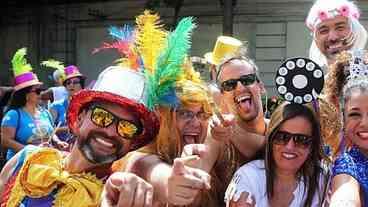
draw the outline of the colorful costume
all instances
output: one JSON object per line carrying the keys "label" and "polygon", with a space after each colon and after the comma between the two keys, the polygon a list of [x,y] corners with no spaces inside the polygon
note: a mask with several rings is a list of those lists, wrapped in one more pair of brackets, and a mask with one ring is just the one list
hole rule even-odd
{"label": "colorful costume", "polygon": [[7,190],[4,192],[1,207],[32,206],[99,206],[100,198],[103,186],[102,181],[92,174],[85,173],[75,174],[71,174],[63,169],[64,155],[52,148],[44,148],[32,146],[27,146],[20,152],[21,154],[12,176],[6,186]]}
{"label": "colorful costume", "polygon": [[[15,135],[14,139],[18,142],[24,145],[31,144],[37,145],[44,141],[48,141],[49,138],[52,134],[53,128],[53,122],[51,116],[47,111],[40,107],[37,107],[35,115],[33,116],[21,107],[14,107],[7,111],[3,118],[1,125],[3,127],[10,127],[15,129]],[[15,78],[15,84],[14,88],[16,93],[23,89],[25,89],[34,86],[41,85],[42,83],[38,81],[37,75],[33,73],[31,65],[27,63],[27,61],[25,57],[26,53],[26,48],[22,48],[17,51],[13,57],[12,62],[13,70]],[[8,161],[14,154],[14,149],[8,149],[7,156]]]}
{"label": "colorful costume", "polygon": [[[367,41],[367,32],[363,26],[359,21],[360,16],[360,12],[356,5],[352,2],[347,0],[333,0],[326,4],[326,1],[322,0],[316,0],[309,12],[305,22],[307,26],[311,32],[314,38],[316,34],[318,25],[322,22],[336,17],[341,16],[348,18],[354,42],[350,50],[364,49]],[[324,69],[328,66],[327,57],[321,52],[316,43],[316,40],[313,40],[309,51],[309,57]]]}
{"label": "colorful costume", "polygon": [[[76,155],[72,153],[80,153],[83,157],[81,161],[96,167],[85,172],[76,174],[67,172],[64,168],[64,163],[69,161],[58,150],[47,148],[27,148],[21,152],[20,158],[12,177],[6,184],[5,196],[2,201],[2,206],[78,206],[82,207],[99,206],[100,198],[103,185],[101,179],[97,179],[95,175],[99,174],[98,178],[102,178],[109,175],[112,162],[120,158],[130,151],[144,146],[152,141],[158,133],[159,129],[158,117],[153,110],[161,96],[167,97],[167,93],[172,90],[171,84],[164,84],[172,79],[160,79],[161,75],[151,71],[143,75],[141,66],[137,60],[132,65],[122,59],[123,64],[106,68],[99,76],[92,89],[82,90],[72,96],[67,113],[67,123],[70,130],[76,137],[76,142],[68,156]],[[81,122],[78,118],[83,110],[88,109],[91,113],[90,121],[95,125],[89,126],[91,134],[95,133],[92,126],[99,128],[106,128],[115,121],[116,117],[106,109],[99,108],[89,109],[93,104],[108,103],[121,107],[137,120],[132,121],[121,119],[116,123],[116,134],[122,139],[129,143],[130,148],[125,151],[123,147],[117,148],[118,144],[112,144],[118,150],[110,155],[99,156],[93,151],[96,147],[85,140],[94,138],[83,136],[78,137]],[[166,56],[160,60],[168,63],[168,58],[172,58],[172,55],[162,54]],[[166,88],[159,88],[163,83]],[[177,68],[175,63],[170,65]],[[159,71],[165,73],[165,69]],[[70,69],[74,71],[75,67]]]}
{"label": "colorful costume", "polygon": [[333,176],[335,176],[341,174],[345,174],[349,175],[355,179],[359,184],[362,189],[363,195],[363,202],[364,204],[368,204],[368,157],[365,156],[357,147],[353,147],[353,148],[346,152],[341,155],[335,162],[333,168]]}

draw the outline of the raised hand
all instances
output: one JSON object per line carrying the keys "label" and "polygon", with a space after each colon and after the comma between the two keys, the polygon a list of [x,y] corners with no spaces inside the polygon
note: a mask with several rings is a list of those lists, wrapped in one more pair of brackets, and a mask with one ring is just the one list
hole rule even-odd
{"label": "raised hand", "polygon": [[212,117],[210,125],[210,131],[213,139],[220,141],[225,141],[223,142],[228,143],[230,140],[231,136],[233,136],[233,127],[235,124],[235,117],[231,114],[226,114],[228,115],[223,115],[223,119],[222,121],[217,118],[214,116]]}
{"label": "raised hand", "polygon": [[182,152],[181,157],[185,166],[202,169],[203,167],[203,160],[200,158],[203,158],[208,151],[208,147],[204,144],[187,144],[189,145],[185,145]]}
{"label": "raised hand", "polygon": [[229,207],[255,207],[256,205],[254,198],[251,196],[248,195],[250,194],[246,192],[242,192],[238,200],[236,201],[231,200],[230,203]]}
{"label": "raised hand", "polygon": [[102,198],[101,207],[151,207],[153,199],[153,186],[141,178],[134,174],[125,172],[116,172],[109,177],[105,185],[104,190],[102,194]]}
{"label": "raised hand", "polygon": [[188,167],[184,165],[184,162],[189,161],[184,158],[176,158],[173,165],[171,174],[168,179],[168,199],[170,204],[179,205],[188,205],[192,203],[195,199],[199,192],[204,189],[210,189],[210,175],[204,171],[199,169]]}

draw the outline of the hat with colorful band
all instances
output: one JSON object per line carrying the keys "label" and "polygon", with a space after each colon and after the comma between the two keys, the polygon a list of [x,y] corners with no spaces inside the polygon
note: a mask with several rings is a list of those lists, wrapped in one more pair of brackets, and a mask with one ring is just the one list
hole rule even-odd
{"label": "hat with colorful band", "polygon": [[17,91],[24,88],[31,86],[38,85],[42,85],[43,83],[39,81],[37,76],[36,74],[32,72],[32,67],[27,61],[25,57],[27,50],[26,48],[21,48],[16,52],[12,59],[12,67],[14,75],[15,81],[15,83],[14,90]]}
{"label": "hat with colorful band", "polygon": [[72,78],[76,77],[85,78],[85,76],[81,74],[78,67],[74,65],[70,65],[64,68],[65,78],[63,82],[64,82],[69,79]]}
{"label": "hat with colorful band", "polygon": [[317,99],[323,88],[324,82],[324,75],[321,67],[311,60],[307,58],[298,57],[288,59],[278,68],[275,79],[276,88],[280,96],[287,101],[302,104],[307,103]]}

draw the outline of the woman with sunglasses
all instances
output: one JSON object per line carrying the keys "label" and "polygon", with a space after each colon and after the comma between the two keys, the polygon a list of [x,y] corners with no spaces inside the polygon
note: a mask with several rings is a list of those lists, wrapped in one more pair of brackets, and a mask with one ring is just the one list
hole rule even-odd
{"label": "woman with sunglasses", "polygon": [[39,86],[43,84],[38,81],[37,75],[33,73],[30,65],[26,63],[26,59],[24,57],[26,54],[26,49],[24,48],[17,51],[12,60],[14,74],[15,76],[15,82],[14,91],[11,97],[10,102],[1,124],[1,142],[2,146],[8,149],[6,159],[8,160],[18,151],[22,149],[25,145],[30,144],[38,145],[49,140],[53,133],[53,129],[52,118],[48,111],[39,106],[40,100],[40,94],[42,90]]}
{"label": "woman with sunglasses", "polygon": [[62,150],[69,150],[71,146],[68,146],[74,142],[73,137],[69,132],[67,125],[66,118],[66,114],[69,104],[71,97],[78,92],[84,88],[85,81],[85,77],[82,75],[77,67],[73,65],[71,65],[64,68],[64,79],[62,83],[68,92],[68,96],[62,100],[54,102],[50,105],[49,110],[52,115],[54,121],[54,125],[57,126],[56,130],[56,134],[58,139],[53,140],[57,147]]}
{"label": "woman with sunglasses", "polygon": [[266,134],[267,139],[265,160],[259,160],[253,161],[241,167],[234,175],[225,195],[225,200],[228,206],[232,207],[245,206],[290,206],[294,207],[321,206],[324,201],[325,186],[327,186],[328,176],[324,176],[324,171],[322,165],[324,159],[321,153],[322,144],[319,123],[314,114],[308,107],[300,104],[290,103],[282,103],[274,112],[271,117],[270,123]]}
{"label": "woman with sunglasses", "polygon": [[332,189],[331,206],[368,206],[368,138],[367,134],[368,130],[368,68],[368,53],[365,51],[355,51],[353,52],[347,52],[340,55],[331,71],[336,80],[340,80],[337,85],[338,90],[335,97],[342,97],[337,99],[340,109],[342,113],[344,141],[348,144],[344,152],[336,160],[333,167]]}

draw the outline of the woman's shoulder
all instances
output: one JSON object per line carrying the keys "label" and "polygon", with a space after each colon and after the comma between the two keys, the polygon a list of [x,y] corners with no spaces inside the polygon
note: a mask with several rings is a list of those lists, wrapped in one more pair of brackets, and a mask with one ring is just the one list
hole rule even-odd
{"label": "woman's shoulder", "polygon": [[21,111],[20,109],[12,109],[8,111],[7,111],[4,116],[2,120],[2,125],[7,125],[11,123],[15,124],[16,123],[18,118],[19,118]]}
{"label": "woman's shoulder", "polygon": [[[353,178],[358,170],[359,166],[366,162],[367,160],[361,152],[357,148],[353,148],[349,151],[344,153],[338,157],[334,163],[333,168],[333,173],[334,175],[344,173],[352,174]],[[364,167],[368,168],[368,165]]]}
{"label": "woman's shoulder", "polygon": [[257,174],[265,171],[265,165],[264,160],[255,160],[250,162],[249,162],[240,167],[237,171],[239,172],[243,172],[249,174]]}
{"label": "woman's shoulder", "polygon": [[18,115],[18,112],[19,114],[22,110],[18,108],[16,109],[11,109],[6,112],[4,116],[11,116]]}

